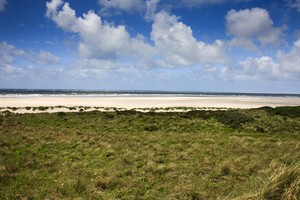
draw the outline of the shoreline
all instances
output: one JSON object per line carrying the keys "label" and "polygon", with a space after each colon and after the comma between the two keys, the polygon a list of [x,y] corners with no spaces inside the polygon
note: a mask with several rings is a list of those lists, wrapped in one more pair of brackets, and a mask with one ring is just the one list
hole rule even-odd
{"label": "shoreline", "polygon": [[[30,113],[39,111],[37,110],[26,110],[25,107],[41,107],[39,106],[55,107],[50,112],[61,112],[62,109],[55,108],[61,106],[65,107],[62,111],[73,111],[68,109],[70,107],[99,107],[103,108],[134,109],[169,108],[183,107],[192,108],[233,108],[242,109],[257,108],[265,106],[275,107],[284,106],[300,106],[300,97],[276,97],[230,96],[203,96],[199,97],[184,96],[168,97],[164,96],[146,97],[126,96],[118,97],[86,97],[78,96],[58,97],[49,96],[45,97],[5,97],[0,99],[0,107],[2,112],[6,108],[11,107],[24,108],[18,112],[18,110],[14,111],[20,113]],[[48,110],[43,112],[46,112],[51,110]]]}

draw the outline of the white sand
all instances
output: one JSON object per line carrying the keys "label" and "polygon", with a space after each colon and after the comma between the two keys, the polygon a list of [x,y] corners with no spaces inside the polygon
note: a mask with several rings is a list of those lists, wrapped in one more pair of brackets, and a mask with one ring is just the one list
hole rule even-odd
{"label": "white sand", "polygon": [[118,97],[86,97],[74,96],[72,97],[5,97],[1,97],[0,102],[0,107],[24,107],[28,106],[32,107],[45,106],[58,106],[60,105],[68,107],[77,106],[104,107],[111,107],[131,109],[134,108],[167,107],[189,107],[230,108],[255,108],[265,106],[277,107],[278,106],[300,106],[300,97],[261,97],[257,96],[253,97],[249,96],[214,96],[192,97]]}

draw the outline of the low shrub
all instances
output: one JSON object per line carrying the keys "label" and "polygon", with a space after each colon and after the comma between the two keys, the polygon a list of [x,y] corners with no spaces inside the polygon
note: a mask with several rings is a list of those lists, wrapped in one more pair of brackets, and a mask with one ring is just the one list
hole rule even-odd
{"label": "low shrub", "polygon": [[214,116],[217,120],[218,121],[226,125],[227,125],[232,128],[241,128],[243,124],[251,122],[254,120],[252,117],[237,111],[216,111]]}
{"label": "low shrub", "polygon": [[158,130],[158,127],[154,125],[148,125],[144,127],[144,130],[147,131],[152,132]]}
{"label": "low shrub", "polygon": [[279,116],[295,118],[300,117],[300,106],[296,106],[290,107],[287,106],[283,107],[278,107],[274,108],[270,107],[262,107],[257,109],[259,110],[263,110],[267,112],[268,114],[273,115],[279,115]]}
{"label": "low shrub", "polygon": [[27,110],[31,110],[32,108],[28,106],[26,106],[25,109]]}
{"label": "low shrub", "polygon": [[64,112],[58,112],[57,115],[59,117],[65,117],[66,115],[66,113]]}

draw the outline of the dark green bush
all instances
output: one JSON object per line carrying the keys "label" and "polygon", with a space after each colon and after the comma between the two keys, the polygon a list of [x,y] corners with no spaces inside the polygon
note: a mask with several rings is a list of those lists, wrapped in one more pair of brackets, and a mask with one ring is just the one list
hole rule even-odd
{"label": "dark green bush", "polygon": [[268,114],[273,115],[277,115],[285,117],[295,118],[300,117],[300,106],[296,106],[290,107],[287,106],[283,107],[278,107],[274,108],[270,107],[262,107],[257,109],[259,110],[263,110],[267,112]]}
{"label": "dark green bush", "polygon": [[215,111],[209,111],[197,110],[193,110],[191,111],[190,111],[186,113],[183,114],[183,117],[188,118],[197,118],[208,119],[212,117],[213,115],[214,117]]}
{"label": "dark green bush", "polygon": [[145,126],[144,129],[146,131],[152,132],[158,130],[158,127],[154,125],[147,125],[149,126]]}
{"label": "dark green bush", "polygon": [[69,107],[69,110],[77,110],[77,108],[75,107]]}
{"label": "dark green bush", "polygon": [[26,106],[25,109],[27,110],[31,110],[32,108],[28,106]]}
{"label": "dark green bush", "polygon": [[66,113],[64,112],[59,112],[58,111],[57,116],[61,117],[65,117],[66,115]]}
{"label": "dark green bush", "polygon": [[49,109],[49,107],[39,106],[37,109],[40,111],[44,111]]}
{"label": "dark green bush", "polygon": [[216,111],[214,116],[217,120],[218,121],[232,128],[241,128],[243,124],[251,122],[254,120],[251,116],[249,116],[237,111]]}
{"label": "dark green bush", "polygon": [[118,111],[117,109],[116,113],[122,115],[133,115],[141,113],[140,112],[133,110],[124,110]]}
{"label": "dark green bush", "polygon": [[242,125],[246,123],[251,122],[254,120],[252,117],[242,113],[236,110],[229,110],[225,111],[191,111],[187,113],[182,115],[183,118],[201,118],[207,120],[205,119],[215,118],[217,121],[222,123],[232,128],[241,128]]}

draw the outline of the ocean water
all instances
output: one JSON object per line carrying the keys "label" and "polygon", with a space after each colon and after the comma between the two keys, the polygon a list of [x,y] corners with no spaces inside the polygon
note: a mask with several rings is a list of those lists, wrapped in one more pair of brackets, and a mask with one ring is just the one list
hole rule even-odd
{"label": "ocean water", "polygon": [[269,93],[244,93],[222,92],[207,92],[185,91],[163,91],[141,90],[66,90],[58,89],[60,90],[38,89],[0,89],[0,98],[17,97],[73,97],[71,96],[78,97],[127,97],[136,96],[134,97],[143,96],[147,97],[156,96],[186,96],[190,97],[205,96],[254,96],[275,97],[300,97],[300,94],[291,94]]}

